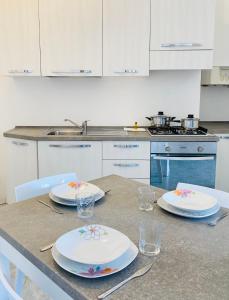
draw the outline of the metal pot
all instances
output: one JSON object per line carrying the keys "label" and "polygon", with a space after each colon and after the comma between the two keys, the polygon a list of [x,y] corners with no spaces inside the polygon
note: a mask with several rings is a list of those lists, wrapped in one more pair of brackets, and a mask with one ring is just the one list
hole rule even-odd
{"label": "metal pot", "polygon": [[187,118],[181,119],[181,126],[188,130],[197,129],[199,126],[199,119],[194,117],[194,115],[190,114],[189,114]]}
{"label": "metal pot", "polygon": [[158,115],[157,115],[150,117],[145,117],[151,122],[151,126],[158,127],[165,127],[170,125],[170,122],[174,120],[175,118],[176,117],[171,117],[164,115],[164,114],[161,110],[160,112],[159,110]]}

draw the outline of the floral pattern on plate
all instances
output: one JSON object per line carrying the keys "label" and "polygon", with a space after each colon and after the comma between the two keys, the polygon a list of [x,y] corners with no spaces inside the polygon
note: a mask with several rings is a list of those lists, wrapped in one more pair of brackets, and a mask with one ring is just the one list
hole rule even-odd
{"label": "floral pattern on plate", "polygon": [[175,190],[174,193],[178,196],[182,198],[187,198],[187,197],[195,194],[196,193],[190,190],[182,189],[184,190]]}
{"label": "floral pattern on plate", "polygon": [[95,266],[97,267],[91,267],[86,271],[88,272],[81,272],[80,274],[84,276],[91,276],[91,277],[100,275],[104,275],[112,273],[117,271],[117,269],[115,269],[108,267],[102,268],[99,266]]}
{"label": "floral pattern on plate", "polygon": [[80,235],[86,240],[100,240],[102,236],[108,235],[107,231],[102,227],[97,225],[89,225],[85,227],[84,227],[79,230]]}
{"label": "floral pattern on plate", "polygon": [[69,182],[68,185],[70,187],[76,189],[81,187],[84,183],[82,182]]}

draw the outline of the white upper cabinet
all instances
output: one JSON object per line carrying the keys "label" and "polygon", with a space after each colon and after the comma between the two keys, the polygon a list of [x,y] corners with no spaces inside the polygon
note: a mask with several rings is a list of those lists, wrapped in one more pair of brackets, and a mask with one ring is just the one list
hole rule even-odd
{"label": "white upper cabinet", "polygon": [[215,0],[151,0],[151,50],[173,50],[190,49],[194,50],[201,49],[213,49],[214,37],[214,24],[215,4]]}
{"label": "white upper cabinet", "polygon": [[40,59],[39,34],[38,0],[0,0],[0,75],[23,76],[34,76],[40,75]]}
{"label": "white upper cabinet", "polygon": [[216,11],[216,16],[215,37],[215,43],[214,62],[214,66],[218,66],[229,67],[229,38],[228,40],[229,34],[229,0],[217,0]]}
{"label": "white upper cabinet", "polygon": [[150,48],[151,52],[150,57],[150,70],[189,69],[208,69],[212,68],[213,62],[214,29],[215,11],[215,0],[151,0],[151,43]]}
{"label": "white upper cabinet", "polygon": [[42,75],[47,76],[102,76],[102,0],[40,0],[40,27],[41,51],[42,55],[41,59]]}
{"label": "white upper cabinet", "polygon": [[150,30],[150,0],[105,0],[103,3],[103,76],[149,76],[149,52]]}

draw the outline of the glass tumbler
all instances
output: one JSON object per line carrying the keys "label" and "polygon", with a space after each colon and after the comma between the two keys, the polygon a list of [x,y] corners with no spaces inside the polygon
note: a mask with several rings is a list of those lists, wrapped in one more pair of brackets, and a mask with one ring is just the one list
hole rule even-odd
{"label": "glass tumbler", "polygon": [[156,192],[149,186],[140,186],[138,189],[138,197],[139,209],[143,211],[149,211],[153,210],[153,205],[156,199]]}
{"label": "glass tumbler", "polygon": [[155,256],[159,254],[160,253],[161,239],[162,224],[152,220],[148,220],[146,221],[142,221],[139,226],[139,249],[141,253],[147,256]]}
{"label": "glass tumbler", "polygon": [[77,207],[78,217],[83,218],[89,218],[93,216],[94,212],[94,208],[95,200],[94,196],[89,196],[91,197],[88,197],[80,199],[77,200]]}

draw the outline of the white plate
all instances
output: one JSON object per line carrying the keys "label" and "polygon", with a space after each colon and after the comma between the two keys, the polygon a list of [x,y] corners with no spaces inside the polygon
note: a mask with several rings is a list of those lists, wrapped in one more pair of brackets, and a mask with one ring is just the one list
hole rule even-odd
{"label": "white plate", "polygon": [[52,255],[57,264],[62,268],[71,273],[82,277],[89,278],[97,278],[107,276],[118,272],[124,269],[125,268],[134,261],[138,254],[138,248],[131,242],[130,241],[130,246],[126,252],[120,257],[117,259],[107,264],[99,265],[90,265],[73,262],[67,259],[60,254],[59,255],[58,251],[55,246],[52,249]]}
{"label": "white plate", "polygon": [[[53,201],[59,204],[60,204],[68,206],[77,206],[77,201],[68,200],[60,198],[57,197],[50,192],[49,194],[49,198]],[[95,196],[94,201],[95,199],[95,202],[99,200],[104,197],[105,193],[105,192],[101,190],[101,192],[96,195]]]}
{"label": "white plate", "polygon": [[79,182],[71,182],[63,184],[54,187],[51,190],[51,192],[54,196],[64,200],[74,201],[78,199],[84,199],[88,197],[92,197],[104,193],[100,188],[95,185],[94,185],[90,183],[84,182],[77,183]]}
{"label": "white plate", "polygon": [[57,249],[60,254],[66,258],[79,263],[88,264],[103,264],[108,263],[116,259],[126,252],[130,245],[130,241],[128,237],[122,233],[116,230],[106,226],[94,224],[93,225],[89,225],[75,229],[65,234],[58,238],[55,244]]}
{"label": "white plate", "polygon": [[220,208],[219,204],[215,204],[217,205],[211,209],[204,212],[190,212],[183,210],[178,209],[170,205],[162,198],[160,198],[159,200],[158,198],[157,204],[163,209],[173,214],[189,218],[203,218],[208,217],[215,214],[216,213],[220,210]]}
{"label": "white plate", "polygon": [[180,209],[188,211],[196,211],[203,212],[212,208],[216,206],[218,201],[215,197],[209,195],[195,190],[185,189],[177,189],[179,190],[172,191],[165,193],[162,197],[168,204],[178,209]]}

